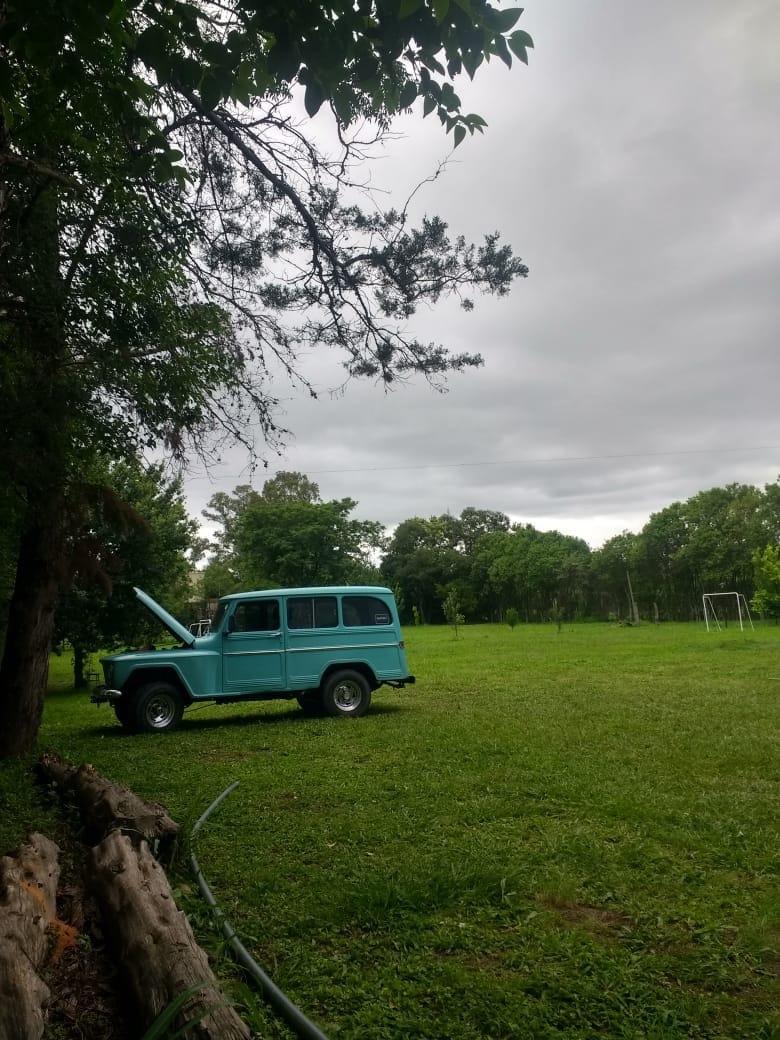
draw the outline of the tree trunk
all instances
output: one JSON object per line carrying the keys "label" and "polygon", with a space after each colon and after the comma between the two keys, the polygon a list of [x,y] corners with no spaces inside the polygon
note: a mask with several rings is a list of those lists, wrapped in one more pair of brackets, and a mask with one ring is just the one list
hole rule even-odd
{"label": "tree trunk", "polygon": [[0,668],[0,758],[21,757],[31,753],[34,749],[42,716],[48,676],[49,660],[54,624],[54,616],[60,589],[60,569],[62,557],[61,506],[60,501],[51,501],[46,511],[28,505],[29,520],[22,535],[17,566],[15,586],[10,603],[4,651]]}
{"label": "tree trunk", "polygon": [[248,1040],[251,1032],[227,1003],[209,966],[207,956],[197,944],[185,914],[177,909],[164,871],[151,854],[145,841],[136,851],[129,837],[113,831],[91,852],[89,867],[94,894],[99,903],[105,928],[121,964],[122,980],[148,1025],[179,995],[194,986],[199,987],[176,1018],[177,1028],[193,1022],[186,1035],[194,1040]]}
{"label": "tree trunk", "polygon": [[[10,407],[19,420],[6,427],[9,443],[3,443],[2,476],[13,484],[26,508],[21,530],[14,590],[10,602],[5,644],[0,670],[0,758],[25,756],[34,749],[42,716],[55,611],[63,574],[65,485],[67,481],[69,429],[68,404],[74,376],[68,363],[63,318],[63,289],[59,243],[60,228],[57,187],[42,177],[25,210],[24,235],[34,245],[24,277],[3,288],[20,296],[25,314],[12,337],[18,352],[18,368]],[[49,118],[39,99],[30,96],[30,118]],[[44,153],[32,157],[48,163],[51,157]]]}
{"label": "tree trunk", "polygon": [[40,760],[39,769],[44,778],[57,784],[63,792],[74,794],[86,831],[86,841],[95,844],[113,830],[125,831],[145,840],[152,846],[165,853],[171,851],[179,832],[179,826],[168,814],[162,805],[142,799],[127,787],[111,782],[89,765],[75,766],[65,762],[55,754],[44,754]]}
{"label": "tree trunk", "polygon": [[44,1030],[43,1008],[50,998],[50,991],[37,973],[46,960],[50,946],[49,928],[56,920],[56,894],[59,877],[58,847],[43,835],[33,834],[16,856],[0,858],[0,1003],[0,1040],[40,1040]]}
{"label": "tree trunk", "polygon": [[86,657],[86,653],[81,647],[73,646],[74,662],[74,689],[82,689],[86,687],[84,668]]}

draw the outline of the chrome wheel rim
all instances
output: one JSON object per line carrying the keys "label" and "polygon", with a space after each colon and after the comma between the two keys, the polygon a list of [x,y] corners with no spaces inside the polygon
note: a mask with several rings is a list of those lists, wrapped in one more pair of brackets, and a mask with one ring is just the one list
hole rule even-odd
{"label": "chrome wheel rim", "polygon": [[173,721],[175,714],[175,706],[173,700],[168,696],[164,694],[158,694],[150,699],[146,706],[146,719],[151,728],[164,728]]}
{"label": "chrome wheel rim", "polygon": [[333,692],[333,699],[335,704],[339,710],[346,713],[354,711],[358,709],[363,699],[363,692],[359,684],[351,680],[343,680],[338,683]]}

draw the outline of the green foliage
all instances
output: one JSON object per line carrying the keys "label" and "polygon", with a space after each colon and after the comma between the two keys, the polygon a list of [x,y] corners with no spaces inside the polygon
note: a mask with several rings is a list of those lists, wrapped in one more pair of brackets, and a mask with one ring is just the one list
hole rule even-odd
{"label": "green foliage", "polygon": [[450,587],[442,601],[442,607],[447,624],[452,628],[456,639],[458,638],[459,632],[459,627],[465,624],[465,618],[461,611],[460,602],[457,589]]}
{"label": "green foliage", "polygon": [[73,493],[83,495],[83,507],[68,536],[73,584],[61,596],[56,620],[55,641],[69,643],[79,658],[96,650],[149,641],[158,634],[158,627],[136,600],[132,587],[137,586],[163,602],[173,613],[186,618],[192,594],[190,584],[191,564],[188,558],[197,527],[187,514],[180,480],[167,478],[161,466],[146,467],[128,462],[119,464],[96,463],[84,475],[84,482]]}
{"label": "green foliage", "polygon": [[775,618],[780,617],[780,548],[776,545],[769,545],[761,551],[755,551],[753,555],[756,589],[751,605],[754,610],[765,616]]}
{"label": "green foliage", "polygon": [[[479,115],[464,113],[450,81],[464,71],[471,79],[483,63],[495,55],[511,68],[513,56],[526,63],[532,37],[515,27],[523,9],[501,10],[482,0],[463,3],[446,0],[403,0],[399,3],[354,2],[342,0],[324,6],[312,0],[299,0],[281,5],[247,5],[233,1],[221,6],[222,19],[212,17],[197,4],[122,0],[101,8],[82,0],[63,5],[44,0],[28,3],[8,0],[1,40],[15,59],[41,71],[57,70],[61,86],[69,86],[80,70],[75,58],[92,62],[103,59],[105,51],[128,52],[164,87],[174,86],[183,94],[195,92],[209,110],[231,101],[243,104],[301,86],[307,115],[314,116],[326,101],[344,126],[366,115],[385,121],[422,97],[425,115],[434,111],[457,145],[467,133],[481,132],[486,123]],[[14,120],[24,113],[24,93],[10,70],[0,82],[6,119]],[[133,96],[145,94],[149,83],[131,67],[123,70],[118,89]],[[176,159],[162,151],[160,174],[175,168]]]}
{"label": "green foliage", "polygon": [[384,543],[384,531],[380,523],[355,519],[351,514],[358,504],[350,499],[322,502],[316,484],[300,473],[283,471],[264,483],[261,493],[247,486],[236,487],[233,496],[221,492],[212,498],[204,515],[221,526],[215,545],[215,556],[202,573],[201,586],[207,597],[241,589],[311,585],[376,583],[378,575],[374,562]]}
{"label": "green foliage", "polygon": [[259,502],[247,508],[240,517],[236,538],[237,560],[242,583],[247,588],[289,586],[368,583],[374,572],[370,556],[381,544],[383,530],[381,524],[354,519],[350,515],[358,503],[350,499],[327,502]]}
{"label": "green foliage", "polygon": [[505,612],[504,616],[506,624],[513,630],[519,622],[520,618],[519,614],[516,608],[510,606]]}

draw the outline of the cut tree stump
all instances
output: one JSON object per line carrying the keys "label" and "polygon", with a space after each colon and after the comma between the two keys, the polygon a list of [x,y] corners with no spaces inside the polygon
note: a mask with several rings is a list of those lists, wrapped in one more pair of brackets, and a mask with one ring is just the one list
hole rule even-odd
{"label": "cut tree stump", "polygon": [[177,1027],[195,1021],[187,1035],[196,1040],[248,1040],[251,1032],[226,1001],[209,966],[207,956],[197,944],[185,914],[177,908],[165,873],[143,840],[136,848],[130,838],[114,830],[91,850],[88,869],[91,877],[91,890],[98,902],[107,934],[121,968],[120,975],[147,1026],[180,994],[195,985],[201,988],[186,1004],[176,1021]]}
{"label": "cut tree stump", "polygon": [[60,872],[58,846],[41,834],[32,834],[16,855],[0,858],[0,1040],[40,1040],[44,1030],[44,1007],[50,996],[50,991],[37,973],[48,957],[51,944],[50,928],[58,923],[56,916],[56,895]]}
{"label": "cut tree stump", "polygon": [[62,791],[74,794],[87,833],[87,843],[96,844],[112,830],[118,830],[138,840],[144,839],[162,859],[171,853],[179,832],[179,827],[162,805],[142,799],[127,787],[111,782],[91,766],[85,764],[78,767],[67,763],[55,754],[45,754],[40,759],[39,770],[45,779],[54,782]]}

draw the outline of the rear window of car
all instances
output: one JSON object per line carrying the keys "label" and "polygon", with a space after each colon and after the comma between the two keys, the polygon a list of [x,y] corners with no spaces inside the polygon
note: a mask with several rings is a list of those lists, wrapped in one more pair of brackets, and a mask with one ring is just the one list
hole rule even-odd
{"label": "rear window of car", "polygon": [[390,625],[392,621],[390,608],[381,599],[371,596],[344,596],[342,602],[342,610],[345,626],[349,627]]}
{"label": "rear window of car", "polygon": [[290,629],[325,628],[338,627],[338,607],[336,597],[326,596],[317,597],[295,597],[288,600],[287,605],[287,624]]}

